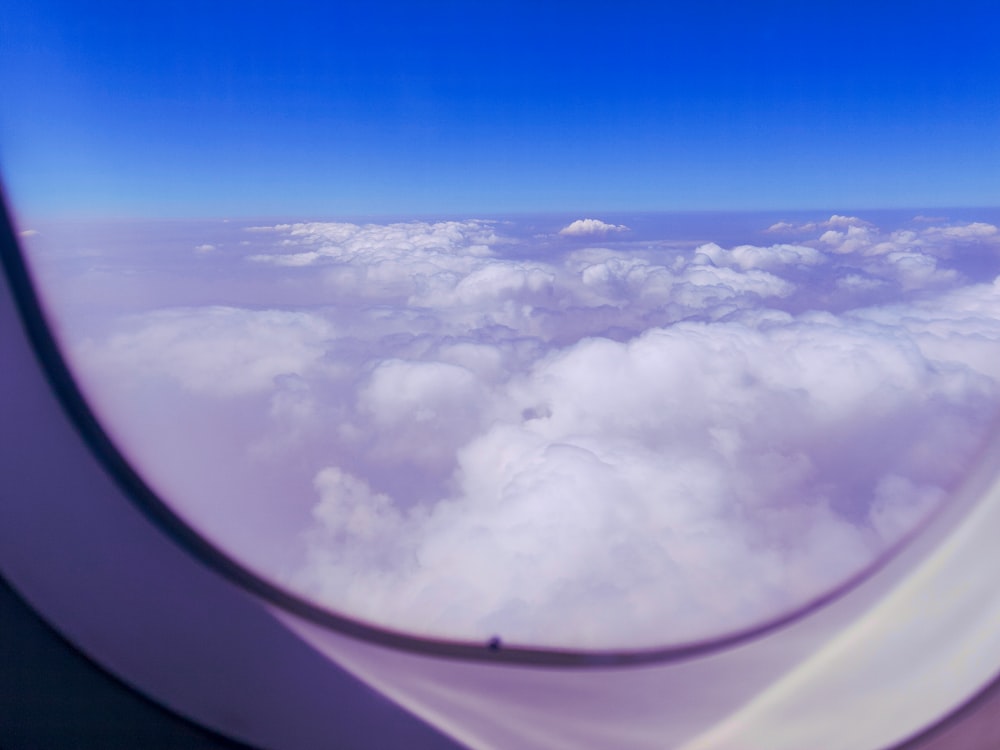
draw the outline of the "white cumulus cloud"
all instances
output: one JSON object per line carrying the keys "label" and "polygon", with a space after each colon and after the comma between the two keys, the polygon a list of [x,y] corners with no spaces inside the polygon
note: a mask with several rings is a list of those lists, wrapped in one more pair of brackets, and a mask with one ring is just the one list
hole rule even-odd
{"label": "white cumulus cloud", "polygon": [[588,218],[576,220],[564,227],[559,232],[560,235],[573,236],[603,235],[611,232],[620,232],[629,230],[625,225],[616,225],[604,222],[600,220]]}

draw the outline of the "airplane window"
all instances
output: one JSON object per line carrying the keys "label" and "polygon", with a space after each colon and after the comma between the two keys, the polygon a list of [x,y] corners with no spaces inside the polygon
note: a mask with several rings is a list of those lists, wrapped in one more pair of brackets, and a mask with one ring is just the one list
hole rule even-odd
{"label": "airplane window", "polygon": [[[109,432],[156,493],[196,531],[255,572],[334,611],[383,628],[437,638],[571,649],[644,649],[696,642],[759,625],[817,599],[871,566],[942,504],[975,464],[998,415],[998,214],[989,209],[920,210],[932,193],[889,194],[916,207],[886,212],[842,173],[806,181],[788,154],[811,147],[828,158],[874,148],[927,97],[894,62],[862,93],[839,89],[872,73],[867,67],[832,72],[813,60],[793,70],[763,54],[753,79],[711,65],[677,78],[652,76],[675,55],[649,39],[619,60],[617,78],[639,77],[615,92],[594,61],[558,62],[538,37],[554,18],[526,26],[503,18],[489,34],[522,52],[468,62],[463,18],[438,10],[412,19],[429,39],[407,43],[395,23],[374,49],[282,41],[252,61],[265,19],[252,14],[213,51],[203,33],[179,24],[177,11],[92,17],[66,9],[59,32],[30,28],[47,45],[24,52],[19,89],[46,74],[59,85],[6,124],[8,173],[22,237],[65,352]],[[700,166],[702,181],[779,183],[754,200],[729,194],[680,196],[704,148],[733,157],[734,167]],[[794,135],[808,78],[818,107],[851,104],[852,145],[828,141],[838,115],[811,135]],[[897,181],[933,170],[901,148],[880,171]],[[711,87],[715,111],[677,116],[696,83]],[[757,77],[796,86],[794,94],[768,93],[776,113],[761,112]],[[871,207],[850,212],[802,210],[801,185],[815,185],[806,201]],[[536,182],[576,185],[587,154],[591,182],[550,197]],[[377,19],[354,11],[328,19],[360,31]],[[913,100],[891,107],[874,98],[890,82]],[[707,20],[652,14],[660,30]],[[745,172],[751,154],[780,160]],[[710,130],[704,143],[687,130],[697,122]],[[577,89],[581,76],[594,77],[586,100]],[[921,148],[928,136],[916,131],[903,142]],[[240,199],[233,180],[257,183]],[[67,166],[47,178],[56,153]],[[737,29],[717,29],[730,46]]]}
{"label": "airplane window", "polygon": [[[997,53],[976,13],[897,16],[780,9],[768,3],[682,12],[630,3],[614,13],[585,6],[482,13],[450,4],[319,10],[298,1],[281,9],[77,7],[47,1],[13,12],[1,81],[13,104],[0,118],[1,163],[21,246],[47,319],[82,394],[166,525],[232,575],[299,613],[354,635],[507,659],[644,661],[710,649],[797,622],[881,570],[984,490],[1000,416],[1000,210],[996,206]],[[920,43],[944,40],[949,53],[927,57]],[[294,623],[319,649],[327,637]]]}

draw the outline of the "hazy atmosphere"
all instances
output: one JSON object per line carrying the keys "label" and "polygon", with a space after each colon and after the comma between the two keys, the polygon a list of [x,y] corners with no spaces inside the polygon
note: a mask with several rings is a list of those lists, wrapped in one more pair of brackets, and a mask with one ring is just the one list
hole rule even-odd
{"label": "hazy atmosphere", "polygon": [[779,614],[859,572],[937,506],[973,464],[1000,408],[1000,233],[992,222],[896,214],[874,220],[842,215],[774,222],[761,215],[637,215],[630,221],[540,216],[484,220],[254,224],[221,222],[54,227],[25,238],[39,262],[70,357],[124,449],[177,510],[222,546],[264,573],[339,611],[385,626],[438,636],[575,647],[650,647],[717,634]]}

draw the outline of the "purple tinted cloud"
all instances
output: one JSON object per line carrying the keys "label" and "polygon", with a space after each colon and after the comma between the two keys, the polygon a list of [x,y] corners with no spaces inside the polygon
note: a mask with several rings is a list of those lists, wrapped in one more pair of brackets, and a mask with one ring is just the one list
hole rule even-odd
{"label": "purple tinted cloud", "polygon": [[[266,271],[271,299],[286,289],[282,305],[184,305],[115,316],[70,342],[73,359],[122,435],[146,446],[134,453],[191,521],[256,567],[334,608],[379,624],[431,635],[575,647],[648,646],[693,639],[758,622],[807,600],[862,569],[919,523],[961,479],[992,429],[1000,398],[1000,236],[993,224],[925,222],[888,232],[856,217],[834,216],[822,222],[774,224],[765,235],[779,244],[642,244],[615,225],[588,219],[531,239],[506,222],[300,223],[233,230],[228,242],[188,242],[192,268],[208,256],[189,248],[213,244],[212,255],[236,276]],[[156,438],[140,435],[149,398],[193,416]],[[154,446],[190,433],[205,457],[198,467]],[[211,498],[172,476],[214,472]]]}

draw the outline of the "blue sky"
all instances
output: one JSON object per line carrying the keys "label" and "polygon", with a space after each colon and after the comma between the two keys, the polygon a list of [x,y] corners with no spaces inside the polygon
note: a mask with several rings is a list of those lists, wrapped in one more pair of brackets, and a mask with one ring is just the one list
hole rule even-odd
{"label": "blue sky", "polygon": [[16,209],[31,216],[199,216],[411,214],[491,214],[526,211],[711,210],[996,205],[1000,199],[1000,50],[993,39],[1000,12],[988,2],[908,3],[905,9],[866,3],[709,3],[684,11],[664,3],[410,3],[206,3],[60,2],[17,3],[3,21],[0,82],[6,101],[0,121],[0,163]]}

